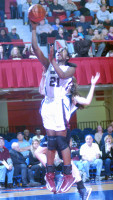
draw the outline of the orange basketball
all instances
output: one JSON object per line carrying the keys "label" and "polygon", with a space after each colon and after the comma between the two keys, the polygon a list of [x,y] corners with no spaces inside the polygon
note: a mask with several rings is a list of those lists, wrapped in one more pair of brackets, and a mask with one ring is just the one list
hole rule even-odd
{"label": "orange basketball", "polygon": [[34,4],[36,5],[33,5],[29,8],[28,13],[28,17],[30,21],[37,23],[44,19],[46,14],[46,12],[44,8],[39,4]]}

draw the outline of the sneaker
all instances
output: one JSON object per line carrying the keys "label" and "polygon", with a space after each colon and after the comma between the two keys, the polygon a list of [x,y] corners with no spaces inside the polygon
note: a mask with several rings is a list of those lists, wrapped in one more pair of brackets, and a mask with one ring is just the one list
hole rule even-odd
{"label": "sneaker", "polygon": [[80,189],[79,191],[80,197],[81,195],[82,200],[88,200],[90,196],[92,189],[93,188],[86,189],[85,187],[84,189]]}
{"label": "sneaker", "polygon": [[63,193],[68,191],[75,182],[76,180],[72,175],[68,175],[64,174],[61,186],[57,192],[58,193]]}
{"label": "sneaker", "polygon": [[37,187],[41,185],[41,183],[33,181],[32,181],[28,184],[30,188],[31,187]]}
{"label": "sneaker", "polygon": [[13,188],[13,184],[12,183],[8,183],[10,184],[7,184],[7,188]]}
{"label": "sneaker", "polygon": [[55,177],[55,174],[52,172],[48,173],[46,173],[45,178],[46,182],[46,186],[49,191],[50,189],[50,191],[55,193],[56,192],[55,179],[54,181]]}

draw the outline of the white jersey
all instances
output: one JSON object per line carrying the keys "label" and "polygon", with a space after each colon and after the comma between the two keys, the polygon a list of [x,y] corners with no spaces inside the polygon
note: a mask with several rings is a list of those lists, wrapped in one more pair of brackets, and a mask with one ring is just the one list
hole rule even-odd
{"label": "white jersey", "polygon": [[[47,98],[51,98],[52,100],[52,98],[57,99],[63,99],[63,98],[66,93],[65,89],[69,82],[71,82],[72,78],[64,79],[59,78],[58,74],[55,72],[54,68],[51,63],[50,63],[49,67],[46,73],[45,88],[45,95]],[[68,71],[66,70],[70,67],[65,65],[60,65],[60,67],[63,72]]]}

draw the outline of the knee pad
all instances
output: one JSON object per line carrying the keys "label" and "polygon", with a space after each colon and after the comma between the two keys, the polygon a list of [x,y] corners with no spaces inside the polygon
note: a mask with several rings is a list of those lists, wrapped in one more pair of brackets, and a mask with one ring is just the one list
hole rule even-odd
{"label": "knee pad", "polygon": [[56,136],[57,140],[57,145],[59,150],[61,151],[67,148],[68,146],[67,142],[66,137],[62,136]]}
{"label": "knee pad", "polygon": [[56,150],[57,146],[57,143],[56,136],[48,136],[47,139],[48,143],[47,147],[48,145],[48,150]]}

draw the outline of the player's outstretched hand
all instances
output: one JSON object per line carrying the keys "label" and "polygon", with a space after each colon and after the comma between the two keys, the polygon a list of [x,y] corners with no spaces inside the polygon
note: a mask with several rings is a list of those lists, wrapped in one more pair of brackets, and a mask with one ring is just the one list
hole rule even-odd
{"label": "player's outstretched hand", "polygon": [[100,73],[98,71],[95,76],[92,76],[91,80],[91,84],[94,85],[95,85],[100,77]]}

